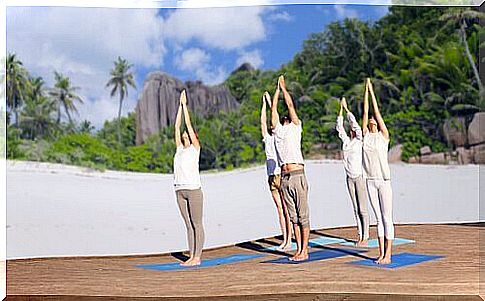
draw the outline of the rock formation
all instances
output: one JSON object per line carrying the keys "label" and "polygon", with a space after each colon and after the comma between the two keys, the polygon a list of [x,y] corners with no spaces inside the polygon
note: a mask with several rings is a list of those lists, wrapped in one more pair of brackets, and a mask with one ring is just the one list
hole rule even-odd
{"label": "rock formation", "polygon": [[188,102],[190,110],[196,114],[203,117],[223,111],[226,112],[234,110],[240,105],[231,94],[228,88],[223,85],[211,86],[205,86],[200,81],[183,83],[183,82],[162,72],[152,72],[146,78],[140,98],[136,107],[136,141],[137,145],[141,144],[150,136],[158,132],[169,125],[174,124],[178,107],[179,95],[183,89],[187,89]]}

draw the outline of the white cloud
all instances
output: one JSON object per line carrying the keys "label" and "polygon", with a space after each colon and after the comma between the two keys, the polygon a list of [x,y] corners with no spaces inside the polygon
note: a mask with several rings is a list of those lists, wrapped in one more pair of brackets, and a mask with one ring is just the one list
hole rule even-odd
{"label": "white cloud", "polygon": [[354,9],[350,8],[350,6],[346,5],[335,4],[333,7],[334,7],[335,12],[336,12],[339,19],[350,18],[357,18],[359,15],[358,11]]}
{"label": "white cloud", "polygon": [[265,39],[267,34],[262,14],[267,9],[264,7],[232,7],[230,8],[190,9],[180,9],[176,10],[167,17],[164,29],[165,36],[183,44],[195,40],[203,44],[204,46],[226,50],[230,50],[241,49],[254,43],[259,42]]}
{"label": "white cloud", "polygon": [[209,85],[217,84],[225,80],[227,76],[227,72],[222,66],[216,67],[211,66],[211,58],[209,54],[202,49],[198,48],[190,48],[183,51],[175,57],[174,63],[178,66],[179,69],[185,71],[194,73],[198,79]]}
{"label": "white cloud", "polygon": [[253,67],[258,68],[263,65],[264,61],[261,54],[260,50],[256,49],[257,50],[247,51],[241,51],[240,54],[239,58],[237,59],[236,66],[237,67],[243,64],[244,63],[250,63]]}
{"label": "white cloud", "polygon": [[[104,97],[90,101],[79,107],[79,116],[78,120],[82,121],[82,120],[86,119],[90,121],[97,128],[101,128],[103,125],[105,120],[112,120],[118,117],[117,116],[119,105],[119,101],[118,97],[108,98],[110,97]],[[125,115],[130,112],[134,111],[137,101],[132,92],[128,98],[124,99],[123,104],[122,115]]]}
{"label": "white cloud", "polygon": [[203,66],[208,64],[210,61],[210,57],[208,53],[203,50],[199,48],[191,48],[184,51],[178,56],[176,57],[175,62],[180,70],[188,71],[192,71]]}
{"label": "white cloud", "polygon": [[[53,72],[57,70],[70,78],[74,86],[82,87],[78,92],[84,100],[84,105],[79,105],[78,109],[80,113],[78,119],[87,119],[96,125],[100,125],[107,118],[111,119],[117,115],[117,105],[116,100],[109,97],[109,90],[104,87],[109,78],[109,72],[113,65],[113,61],[120,55],[136,66],[149,67],[157,67],[161,65],[165,49],[161,35],[163,20],[158,16],[156,10],[135,10],[92,8],[7,8],[7,48],[9,52],[15,52],[30,72],[34,75],[43,77],[49,87],[53,85]],[[114,110],[108,116],[108,108],[115,102]],[[128,112],[128,106],[124,106],[123,112]],[[132,89],[131,94],[136,94]]]}
{"label": "white cloud", "polygon": [[288,22],[293,21],[293,17],[287,12],[285,11],[280,11],[269,15],[268,19],[272,21],[281,21]]}

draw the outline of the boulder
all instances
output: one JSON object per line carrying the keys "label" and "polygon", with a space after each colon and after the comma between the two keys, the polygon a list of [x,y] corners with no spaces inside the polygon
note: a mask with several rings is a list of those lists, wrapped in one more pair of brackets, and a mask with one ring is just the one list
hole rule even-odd
{"label": "boulder", "polygon": [[426,164],[446,164],[446,160],[445,155],[444,153],[434,153],[432,154],[426,155],[421,157],[421,163]]}
{"label": "boulder", "polygon": [[456,150],[459,164],[469,164],[473,163],[474,159],[473,152],[474,151],[466,149],[463,147],[458,147]]}
{"label": "boulder", "polygon": [[443,132],[446,139],[449,145],[455,147],[466,146],[468,138],[467,135],[467,131],[465,118],[461,117],[454,117],[446,120],[443,126]]}
{"label": "boulder", "polygon": [[144,83],[141,95],[136,107],[136,141],[137,145],[141,144],[150,136],[158,132],[162,129],[170,125],[174,124],[178,107],[180,93],[183,89],[187,90],[188,105],[191,111],[200,116],[204,117],[221,111],[228,112],[236,109],[240,105],[231,94],[228,88],[223,85],[211,86],[205,86],[199,81],[183,83],[182,81],[162,72],[152,72],[147,77]]}
{"label": "boulder", "polygon": [[478,144],[483,143],[485,142],[485,112],[480,112],[482,113],[476,113],[473,118],[468,128],[468,142],[470,145],[474,145]]}
{"label": "boulder", "polygon": [[482,144],[474,146],[471,149],[473,153],[473,160],[475,164],[485,164],[485,144]]}
{"label": "boulder", "polygon": [[394,146],[389,150],[388,155],[388,160],[390,163],[401,162],[402,150],[402,144],[399,144]]}
{"label": "boulder", "polygon": [[428,155],[432,153],[431,148],[428,146],[423,146],[425,147],[421,147],[420,150],[420,154],[423,155]]}
{"label": "boulder", "polygon": [[412,156],[414,157],[410,157],[408,160],[408,163],[413,164],[420,163],[420,157],[418,156]]}

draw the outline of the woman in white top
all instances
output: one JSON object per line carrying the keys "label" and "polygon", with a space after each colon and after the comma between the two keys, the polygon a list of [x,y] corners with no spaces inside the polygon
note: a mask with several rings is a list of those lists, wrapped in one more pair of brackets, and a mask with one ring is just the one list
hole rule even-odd
{"label": "woman in white top", "polygon": [[[183,89],[180,96],[180,101],[175,124],[175,140],[177,148],[174,158],[174,184],[178,206],[185,223],[187,230],[187,235],[190,257],[186,262],[182,263],[183,266],[191,266],[200,265],[201,261],[201,257],[204,241],[204,232],[202,220],[203,204],[203,194],[201,188],[201,183],[199,173],[200,143],[191,123],[187,105],[186,93]],[[184,115],[187,130],[181,136],[182,110]]]}
{"label": "woman in white top", "polygon": [[[388,162],[389,132],[380,113],[377,102],[370,79],[368,78],[366,82],[366,87],[364,99],[363,132],[364,136],[363,155],[363,165],[365,174],[367,181],[367,187],[370,201],[376,216],[378,232],[380,256],[377,260],[377,264],[391,264],[392,245],[394,237],[394,231],[392,207],[392,190],[390,178],[390,170]],[[373,106],[375,117],[368,118],[369,110],[369,105],[368,96],[369,92],[371,93]]]}
{"label": "woman in white top", "polygon": [[269,93],[266,91],[263,96],[261,114],[261,130],[265,149],[266,159],[266,168],[269,187],[278,212],[280,228],[282,232],[283,240],[282,244],[277,249],[285,251],[291,248],[292,225],[287,208],[282,201],[281,186],[281,169],[278,163],[275,142],[275,136],[272,130],[268,129],[267,123],[266,110],[267,110],[266,101],[271,109],[271,101]]}
{"label": "woman in white top", "polygon": [[[363,141],[362,130],[355,117],[348,108],[345,98],[343,98],[340,105],[340,109],[337,121],[336,129],[342,142],[343,163],[347,175],[346,180],[348,190],[352,203],[358,231],[358,241],[355,245],[359,247],[367,246],[369,235],[369,219],[367,207],[368,195],[365,181],[363,177],[362,162],[362,153]],[[343,115],[344,109],[347,114],[347,118],[350,125],[350,138],[344,128]]]}

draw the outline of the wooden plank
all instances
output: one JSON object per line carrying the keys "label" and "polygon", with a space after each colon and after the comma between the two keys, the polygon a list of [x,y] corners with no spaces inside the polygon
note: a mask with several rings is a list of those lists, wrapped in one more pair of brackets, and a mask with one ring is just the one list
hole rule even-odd
{"label": "wooden plank", "polygon": [[[134,265],[175,262],[175,258],[171,255],[103,257],[23,259],[7,261],[7,294],[16,300],[25,296],[44,296],[48,295],[67,296],[74,298],[102,296],[121,297],[171,297],[175,298],[200,297],[210,298],[225,297],[241,298],[258,295],[275,296],[284,295],[304,298],[313,294],[323,294],[336,300],[343,300],[348,297],[370,296],[376,300],[384,300],[388,294],[401,298],[411,295],[434,297],[455,295],[459,297],[477,296],[479,291],[479,227],[462,225],[402,225],[396,227],[396,237],[416,240],[415,244],[396,246],[394,252],[407,252],[446,256],[445,258],[394,270],[387,270],[351,265],[346,263],[360,258],[351,256],[329,260],[292,265],[265,264],[260,262],[282,255],[268,254],[266,258],[222,266],[218,266],[196,270],[163,272],[140,269]],[[271,243],[278,243],[278,239],[271,238],[261,241],[203,252],[205,257],[209,258],[241,253],[259,253],[250,246],[260,245],[267,246]],[[313,237],[323,234],[350,239],[354,237],[356,230],[352,228],[312,231]],[[377,249],[371,249],[365,256],[372,257],[377,255]],[[375,238],[375,229],[371,229],[371,236]],[[339,246],[331,244],[330,248]]]}

